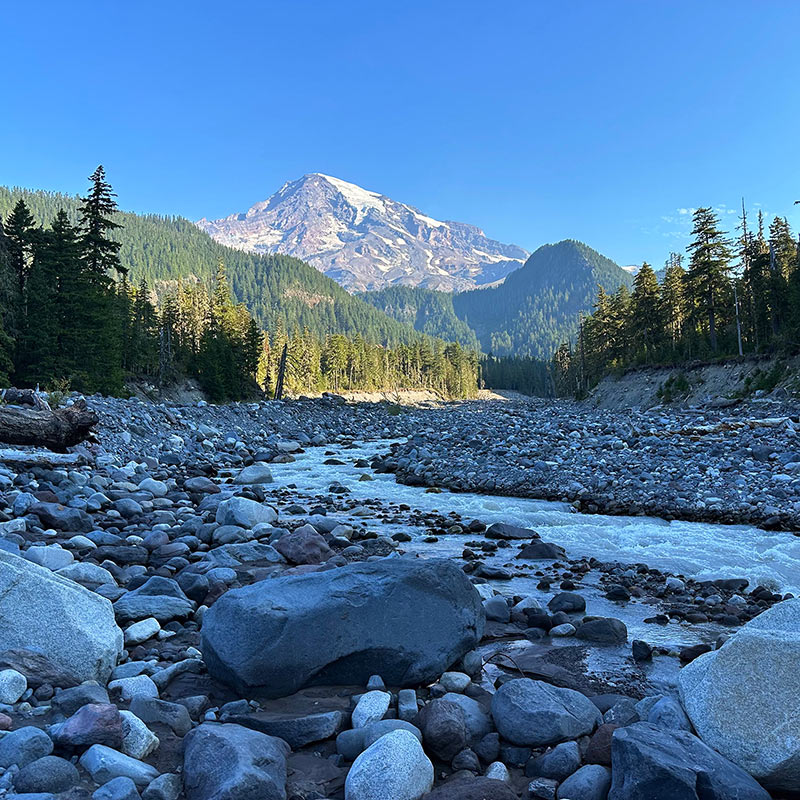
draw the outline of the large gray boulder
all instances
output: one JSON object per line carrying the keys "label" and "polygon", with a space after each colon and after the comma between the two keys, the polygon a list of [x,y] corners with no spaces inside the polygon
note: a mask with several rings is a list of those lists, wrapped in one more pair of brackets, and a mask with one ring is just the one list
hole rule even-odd
{"label": "large gray boulder", "polygon": [[581,693],[570,689],[555,687],[541,681],[521,677],[507,682],[500,687],[492,698],[491,711],[497,729],[502,737],[515,745],[529,747],[540,747],[574,739],[592,732],[602,721],[602,715],[594,703]]}
{"label": "large gray boulder", "polygon": [[186,735],[184,742],[184,760],[183,771],[184,789],[187,800],[286,800],[286,759],[290,752],[288,745],[281,739],[234,724],[204,723]]}
{"label": "large gray boulder", "polygon": [[798,690],[798,665],[800,661],[800,598],[779,603],[750,621],[718,650],[701,656],[683,668],[679,676],[679,687],[682,703],[699,736],[710,746],[754,776],[766,787],[775,790],[796,790],[800,785],[800,694]]}
{"label": "large gray boulder", "polygon": [[769,800],[769,794],[748,774],[703,743],[700,739],[685,731],[672,731],[647,723],[635,723],[614,731],[612,742],[612,782],[608,800],[718,800]]}
{"label": "large gray boulder", "polygon": [[102,683],[106,682],[123,649],[123,633],[116,625],[111,604],[108,600],[76,583],[13,554],[0,550],[0,651],[22,649],[38,651],[54,664],[80,680],[96,680]]}
{"label": "large gray boulder", "polygon": [[225,593],[204,615],[202,633],[203,656],[211,675],[243,692],[254,690],[271,697],[287,696],[308,685],[365,684],[371,675],[379,674],[388,685],[407,686],[433,681],[479,642],[484,622],[480,597],[461,569],[449,561],[393,558],[354,564],[325,572],[267,580]]}

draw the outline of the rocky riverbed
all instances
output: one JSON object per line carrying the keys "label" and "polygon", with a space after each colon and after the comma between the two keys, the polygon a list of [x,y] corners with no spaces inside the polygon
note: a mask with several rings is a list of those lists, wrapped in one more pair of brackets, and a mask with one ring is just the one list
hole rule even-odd
{"label": "rocky riverbed", "polygon": [[[8,462],[0,470],[0,794],[102,800],[232,800],[240,798],[380,800],[461,799],[603,800],[788,797],[800,784],[800,714],[795,689],[800,643],[800,601],[791,599],[800,558],[792,531],[775,532],[586,515],[575,509],[641,513],[683,497],[670,518],[749,521],[771,528],[790,527],[796,517],[795,418],[787,408],[659,411],[623,414],[531,402],[447,404],[415,409],[324,400],[225,406],[171,406],[90,397],[101,418],[96,441],[77,447],[66,464]],[[715,574],[713,541],[728,534],[728,545],[757,565],[729,558],[730,573]],[[654,545],[652,560],[631,543],[630,530]],[[697,538],[696,553],[680,552],[678,534]],[[504,501],[504,493],[559,501]],[[484,494],[449,494],[445,487]]]}

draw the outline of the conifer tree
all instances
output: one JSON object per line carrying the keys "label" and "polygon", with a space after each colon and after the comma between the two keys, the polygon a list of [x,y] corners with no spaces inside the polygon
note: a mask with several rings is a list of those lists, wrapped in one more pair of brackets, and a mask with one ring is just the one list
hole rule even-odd
{"label": "conifer tree", "polygon": [[688,286],[697,322],[704,320],[707,328],[711,349],[715,354],[718,350],[718,331],[723,309],[727,302],[730,285],[728,280],[731,256],[729,245],[724,232],[720,230],[717,216],[710,207],[696,209],[693,216],[693,240],[688,247],[690,258],[688,274]]}
{"label": "conifer tree", "polygon": [[664,325],[658,280],[651,266],[646,261],[635,275],[633,292],[631,297],[630,318],[629,324],[633,349],[646,362],[655,360],[658,351],[662,343]]}
{"label": "conifer tree", "polygon": [[121,339],[123,307],[118,301],[114,276],[126,273],[119,260],[120,243],[112,239],[110,234],[120,226],[111,218],[118,210],[110,184],[106,180],[103,167],[99,166],[90,177],[91,185],[86,197],[81,199],[80,218],[82,257],[82,273],[80,282],[74,288],[73,304],[81,309],[80,316],[83,336],[84,368],[79,374],[79,388],[115,394],[121,392],[123,380]]}

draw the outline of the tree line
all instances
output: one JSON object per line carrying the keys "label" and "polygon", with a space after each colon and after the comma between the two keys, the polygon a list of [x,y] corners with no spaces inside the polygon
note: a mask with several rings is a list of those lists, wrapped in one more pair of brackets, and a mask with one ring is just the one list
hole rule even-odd
{"label": "tree line", "polygon": [[280,323],[273,334],[265,334],[258,380],[270,397],[274,393],[278,380],[279,367],[285,348],[286,358],[285,388],[292,394],[309,394],[324,391],[396,391],[402,389],[428,389],[448,398],[469,398],[477,393],[478,357],[476,351],[464,348],[459,343],[446,343],[439,339],[423,338],[411,344],[388,348],[370,342],[360,335],[350,338],[338,333],[319,338],[306,329],[288,334]]}
{"label": "tree line", "polygon": [[695,209],[685,268],[683,255],[673,253],[667,261],[661,282],[649,263],[642,264],[634,279],[632,291],[624,285],[610,295],[600,288],[591,315],[582,320],[574,340],[561,344],[553,359],[553,374],[559,393],[583,395],[609,371],[644,365],[669,365],[741,355],[796,351],[800,346],[800,250],[786,218],[776,216],[766,230],[762,212],[751,229],[744,206],[735,238],[722,230],[718,216],[710,207]]}
{"label": "tree line", "polygon": [[221,402],[273,393],[283,348],[287,349],[285,385],[288,392],[354,389],[430,388],[450,397],[470,396],[477,388],[477,356],[454,344],[419,336],[409,343],[390,348],[370,342],[361,336],[319,335],[297,325],[289,335],[282,313],[276,313],[272,337],[265,333],[244,304],[235,302],[225,264],[220,260],[212,281],[193,276],[162,282],[157,296],[143,274],[134,286],[121,257],[120,217],[114,194],[101,165],[90,178],[90,188],[72,215],[64,207],[50,212],[47,226],[38,224],[25,199],[20,197],[4,220],[0,219],[0,383],[121,395],[129,378],[146,378],[166,386],[184,377],[195,378],[212,401]]}

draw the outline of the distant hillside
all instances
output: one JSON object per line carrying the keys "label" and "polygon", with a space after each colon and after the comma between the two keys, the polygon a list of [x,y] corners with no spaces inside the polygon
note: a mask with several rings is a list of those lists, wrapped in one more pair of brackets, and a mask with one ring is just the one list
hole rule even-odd
{"label": "distant hillside", "polygon": [[[142,276],[158,291],[179,279],[206,281],[211,279],[219,262],[225,262],[236,299],[244,302],[263,327],[272,331],[280,319],[287,330],[306,327],[315,334],[341,333],[351,337],[359,335],[370,341],[392,346],[419,338],[412,328],[387,316],[372,305],[350,295],[334,281],[300,260],[284,255],[260,255],[222,246],[187,219],[149,214],[141,215],[124,212],[119,214],[122,264],[129,269],[131,282],[138,282]],[[18,199],[24,199],[39,222],[47,226],[60,208],[64,208],[73,220],[77,220],[78,198],[51,192],[0,187],[0,217],[5,218]]]}
{"label": "distant hillside", "polygon": [[456,341],[464,346],[474,350],[478,350],[478,341],[474,331],[464,322],[457,317],[453,305],[453,294],[419,287],[393,286],[379,291],[362,293],[360,297],[393,318],[412,327],[418,331],[450,341]]}
{"label": "distant hillside", "polygon": [[574,240],[565,240],[555,244],[545,245],[536,250],[521,268],[512,272],[500,286],[459,293],[452,298],[456,315],[476,333],[483,351],[501,355],[530,356],[549,359],[561,343],[573,335],[577,327],[580,313],[590,313],[600,284],[611,293],[621,285],[632,286],[632,276],[612,261],[586,245]]}

